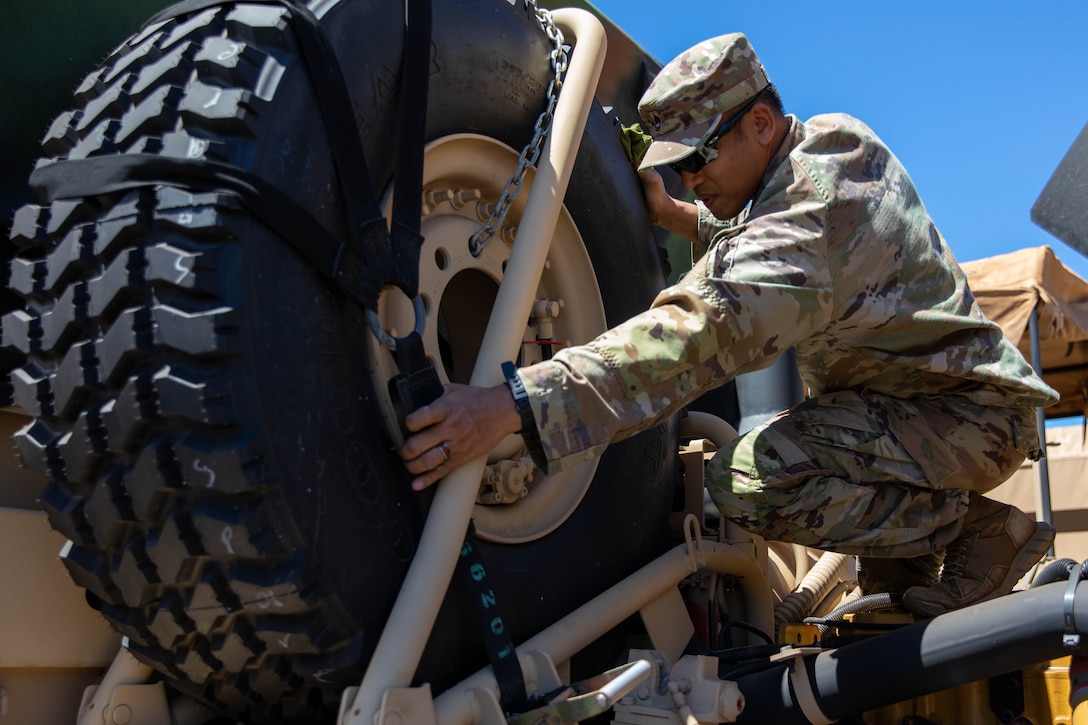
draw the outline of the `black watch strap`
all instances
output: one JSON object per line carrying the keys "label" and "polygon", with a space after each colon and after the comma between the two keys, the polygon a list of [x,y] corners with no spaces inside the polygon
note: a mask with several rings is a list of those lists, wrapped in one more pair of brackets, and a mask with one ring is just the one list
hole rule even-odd
{"label": "black watch strap", "polygon": [[517,372],[517,368],[512,361],[502,362],[502,370],[504,377],[514,399],[516,409],[521,419],[521,429],[519,433],[525,436],[528,431],[535,437],[536,431],[536,424],[528,394]]}
{"label": "black watch strap", "polygon": [[517,367],[510,361],[502,363],[502,371],[515,402],[516,409],[521,419],[522,428],[519,432],[523,439],[533,460],[541,470],[547,470],[547,461],[538,431],[528,393],[518,373]]}

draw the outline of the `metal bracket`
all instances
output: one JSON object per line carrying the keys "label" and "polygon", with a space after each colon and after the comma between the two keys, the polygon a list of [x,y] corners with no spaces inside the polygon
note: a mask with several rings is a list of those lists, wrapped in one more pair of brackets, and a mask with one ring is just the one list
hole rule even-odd
{"label": "metal bracket", "polygon": [[[408,723],[415,725],[437,725],[434,703],[429,684],[413,688],[392,688],[383,693],[380,708],[374,719],[374,725],[390,725]],[[355,698],[359,687],[351,687],[344,690],[341,695],[341,701],[337,723],[343,723],[360,714],[355,708]]]}
{"label": "metal bracket", "polygon": [[165,722],[174,725],[198,725],[216,718],[216,712],[190,698],[180,697],[168,702],[163,683],[147,684],[153,668],[138,661],[123,645],[99,685],[85,688],[78,713],[78,725],[160,725]]}
{"label": "metal bracket", "polygon": [[797,648],[787,647],[769,658],[771,662],[786,662],[791,665],[788,669],[788,678],[793,687],[797,702],[803,714],[814,725],[830,725],[835,721],[831,719],[822,711],[811,685],[804,656],[808,654],[816,654],[824,651],[818,647],[803,647]]}
{"label": "metal bracket", "polygon": [[[99,723],[112,725],[153,725],[172,722],[163,682],[153,684],[120,685],[110,691],[108,701],[101,711]],[[84,691],[81,713],[86,706],[87,715],[94,716],[94,705],[90,703],[98,687],[90,687]]]}
{"label": "metal bracket", "polygon": [[1074,615],[1074,604],[1077,586],[1088,566],[1088,560],[1074,566],[1069,577],[1069,583],[1064,596],[1063,617],[1064,624],[1063,645],[1068,648],[1073,649],[1079,647],[1080,637],[1076,627]]}
{"label": "metal bracket", "polygon": [[633,694],[622,699],[615,707],[614,724],[619,725],[643,725],[666,722],[695,723],[710,723],[733,722],[739,717],[745,706],[745,700],[735,682],[720,680],[717,675],[718,659],[713,657],[689,655],[683,656],[670,667],[660,652],[636,649],[630,651],[630,657],[653,663],[653,681],[639,687]]}

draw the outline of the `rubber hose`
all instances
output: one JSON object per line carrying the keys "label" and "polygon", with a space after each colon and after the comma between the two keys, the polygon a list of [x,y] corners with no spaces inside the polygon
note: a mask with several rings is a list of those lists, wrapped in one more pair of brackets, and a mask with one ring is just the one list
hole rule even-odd
{"label": "rubber hose", "polygon": [[815,607],[826,595],[842,568],[851,557],[847,555],[830,552],[825,552],[797,586],[774,610],[774,619],[776,634],[782,625],[793,622],[799,622],[811,613]]}
{"label": "rubber hose", "polygon": [[1060,581],[1067,581],[1076,562],[1073,559],[1063,558],[1050,563],[1037,575],[1029,587],[1033,588]]}
{"label": "rubber hose", "polygon": [[804,622],[817,624],[822,636],[830,627],[827,622],[838,620],[846,615],[861,612],[879,611],[885,609],[901,607],[902,599],[901,595],[886,593],[877,593],[867,595],[839,606],[823,617],[816,619],[809,618]]}
{"label": "rubber hose", "polygon": [[831,620],[836,620],[847,614],[869,611],[877,611],[900,606],[902,602],[901,595],[886,593],[875,593],[846,603],[832,610],[824,619]]}

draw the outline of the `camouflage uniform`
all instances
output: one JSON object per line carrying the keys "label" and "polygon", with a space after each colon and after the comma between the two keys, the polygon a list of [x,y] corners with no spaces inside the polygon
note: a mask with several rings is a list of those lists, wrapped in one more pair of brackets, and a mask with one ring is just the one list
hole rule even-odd
{"label": "camouflage uniform", "polygon": [[1057,398],[974,302],[964,275],[923,206],[904,167],[867,126],[847,115],[820,115],[804,123],[790,115],[788,136],[769,165],[745,218],[732,225],[701,213],[700,236],[711,248],[682,280],[659,294],[650,309],[583,345],[559,351],[553,359],[521,370],[540,434],[539,462],[548,473],[600,454],[607,445],[656,424],[695,398],[743,372],[765,367],[796,346],[799,371],[810,392],[809,399],[720,449],[707,468],[708,489],[724,515],[745,528],[770,538],[865,556],[911,557],[942,549],[958,533],[969,490],[988,491],[1010,475],[1026,457],[1040,454],[1033,407],[1052,404]]}

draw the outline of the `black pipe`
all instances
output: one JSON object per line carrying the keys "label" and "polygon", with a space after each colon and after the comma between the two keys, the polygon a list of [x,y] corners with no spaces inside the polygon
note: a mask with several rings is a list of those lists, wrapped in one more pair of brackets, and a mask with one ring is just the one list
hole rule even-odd
{"label": "black pipe", "polygon": [[[1064,600],[1069,582],[1059,582],[1015,593],[829,651],[804,657],[810,686],[820,710],[831,720],[1024,668],[1063,656],[1088,654],[1088,581],[1078,582],[1072,607],[1080,645],[1069,649],[1062,644],[1065,629]],[[792,683],[787,684],[789,665],[743,676],[735,679],[747,703],[737,722],[789,724],[810,722],[803,712]]]}

